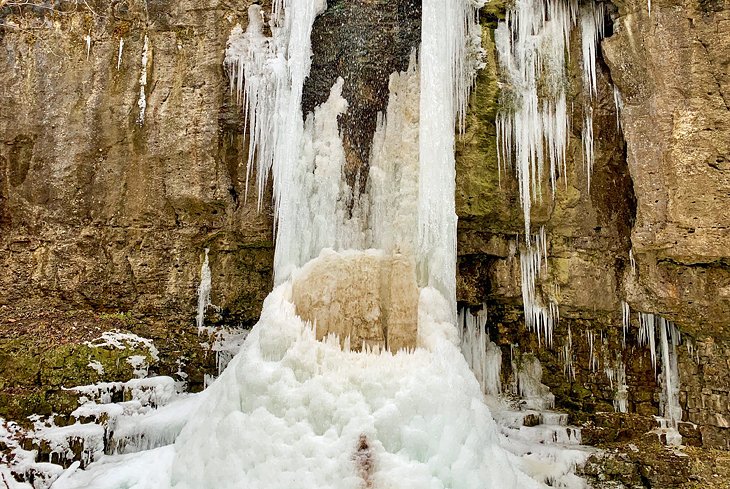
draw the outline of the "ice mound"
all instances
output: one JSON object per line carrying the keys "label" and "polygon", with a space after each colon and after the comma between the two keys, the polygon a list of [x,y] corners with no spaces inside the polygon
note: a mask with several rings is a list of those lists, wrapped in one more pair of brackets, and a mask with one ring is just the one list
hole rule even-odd
{"label": "ice mound", "polygon": [[[171,486],[182,489],[264,488],[268,489],[375,488],[527,488],[540,486],[517,469],[519,462],[500,447],[496,427],[477,383],[453,340],[456,329],[444,320],[451,316],[446,301],[434,289],[424,289],[420,295],[419,324],[422,328],[419,347],[410,353],[370,350],[359,352],[344,350],[334,336],[318,342],[312,327],[295,314],[290,281],[276,288],[266,300],[260,322],[250,334],[242,350],[208,392],[206,402],[192,418],[176,441]],[[363,470],[363,452],[366,456],[367,470]]]}
{"label": "ice mound", "polygon": [[[105,458],[85,471],[61,477],[53,489],[243,489],[360,489],[366,487],[378,489],[465,489],[545,487],[523,473],[525,461],[505,450],[478,383],[459,350],[457,328],[452,324],[449,303],[435,288],[422,288],[417,299],[418,333],[415,348],[394,353],[376,346],[354,351],[332,334],[318,341],[313,325],[297,315],[293,299],[294,279],[276,287],[265,301],[260,322],[253,328],[240,352],[202,398],[173,446],[145,452]],[[329,252],[317,259],[325,264],[353,258],[353,252]],[[357,253],[358,258],[380,263],[391,259],[374,252]],[[318,266],[314,264],[303,272],[305,277]]]}

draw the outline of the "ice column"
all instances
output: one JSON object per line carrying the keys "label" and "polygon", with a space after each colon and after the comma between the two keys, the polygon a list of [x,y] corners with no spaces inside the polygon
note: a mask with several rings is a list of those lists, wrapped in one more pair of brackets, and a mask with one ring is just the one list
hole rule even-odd
{"label": "ice column", "polygon": [[678,423],[682,418],[682,410],[679,401],[679,380],[677,350],[677,346],[680,342],[680,333],[677,327],[671,322],[660,318],[660,341],[662,353],[662,392],[661,397],[662,411],[668,422],[670,428],[676,429]]}
{"label": "ice column", "polygon": [[679,381],[677,347],[681,342],[681,333],[674,323],[650,313],[639,313],[640,324],[639,339],[640,345],[644,345],[648,342],[652,357],[652,362],[656,372],[656,330],[659,329],[659,339],[662,367],[660,381],[662,390],[660,399],[662,412],[670,428],[675,430],[678,422],[682,420],[682,411],[679,401],[679,395],[680,385]]}
{"label": "ice column", "polygon": [[196,321],[199,333],[204,329],[205,314],[207,308],[211,305],[211,301],[210,297],[212,288],[212,282],[211,271],[209,265],[209,249],[205,248],[205,256],[200,275],[200,283],[198,289],[198,297],[197,316]]}
{"label": "ice column", "polygon": [[484,0],[424,0],[422,9],[421,83],[419,145],[420,150],[418,227],[419,239],[418,261],[420,286],[430,285],[440,291],[452,306],[452,315],[456,320],[456,230],[457,218],[455,210],[455,142],[454,125],[457,120],[462,120],[475,70],[480,63],[479,52],[473,52],[475,39],[480,39],[480,29],[477,19],[477,10],[484,4]]}
{"label": "ice column", "polygon": [[261,202],[270,170],[273,175],[274,198],[276,221],[275,280],[276,284],[284,282],[296,267],[302,265],[302,257],[309,257],[311,253],[303,252],[297,235],[305,225],[302,220],[312,219],[311,214],[301,212],[297,205],[304,200],[303,193],[311,191],[311,186],[302,186],[302,174],[299,167],[304,135],[304,128],[301,104],[304,82],[311,69],[311,33],[315,17],[327,7],[323,0],[276,0],[273,6],[270,25],[273,37],[267,39],[263,33],[263,24],[260,7],[254,4],[249,10],[249,27],[245,33],[239,26],[232,31],[226,51],[225,63],[231,75],[232,87],[242,99],[246,113],[250,143],[249,154],[249,175],[255,168],[259,201]]}

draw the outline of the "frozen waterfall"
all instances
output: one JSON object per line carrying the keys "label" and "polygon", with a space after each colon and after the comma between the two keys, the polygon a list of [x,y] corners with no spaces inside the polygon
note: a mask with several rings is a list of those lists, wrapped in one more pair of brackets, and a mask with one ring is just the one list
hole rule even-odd
{"label": "frozen waterfall", "polygon": [[[269,14],[258,5],[250,7],[248,28],[234,27],[224,57],[232,88],[243,108],[249,144],[248,176],[260,202],[271,177],[276,219],[275,286],[265,301],[259,321],[221,375],[189,406],[170,437],[179,433],[174,443],[144,452],[105,458],[85,470],[63,474],[53,489],[91,488],[188,489],[438,488],[467,489],[487,487],[530,489],[558,483],[577,464],[575,453],[566,458],[550,453],[553,470],[531,456],[530,443],[514,443],[500,433],[483,395],[500,393],[501,349],[488,340],[482,323],[467,315],[457,322],[456,295],[455,127],[463,127],[468,95],[482,60],[478,11],[484,0],[423,0],[421,52],[413,55],[408,70],[390,75],[390,95],[386,113],[378,116],[366,193],[359,195],[344,179],[345,153],[337,119],[348,110],[341,78],[333,84],[327,100],[306,115],[302,109],[303,86],[312,66],[311,34],[316,17],[326,9],[324,0],[276,0]],[[551,21],[531,2],[520,0],[498,35],[510,37],[500,54],[513,76],[527,86],[518,112],[500,117],[501,134],[515,145],[502,144],[507,152],[515,151],[528,230],[530,195],[537,195],[544,140],[550,157],[552,180],[565,159],[567,126],[565,94],[557,88],[570,27],[577,21],[573,4],[551,3]],[[535,295],[535,277],[540,274],[547,245],[542,230],[523,259],[523,296],[530,304],[530,325],[550,344],[558,306],[543,307]],[[533,88],[538,67],[526,65],[524,35],[544,28],[558,58],[542,69],[555,75],[555,99],[539,102]],[[544,407],[552,405],[539,362],[526,359],[520,379],[520,391]],[[210,289],[207,249],[200,287],[199,325],[203,319]],[[571,476],[563,487],[584,487]],[[461,325],[468,327],[460,349]]]}

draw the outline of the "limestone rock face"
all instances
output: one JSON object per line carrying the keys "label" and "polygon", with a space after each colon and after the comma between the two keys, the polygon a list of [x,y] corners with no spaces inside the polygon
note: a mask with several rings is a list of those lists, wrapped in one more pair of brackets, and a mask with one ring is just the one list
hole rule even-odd
{"label": "limestone rock face", "polygon": [[142,312],[187,321],[195,314],[195,294],[205,247],[211,249],[213,300],[229,323],[253,325],[270,284],[272,244],[270,211],[257,212],[255,201],[245,199],[245,155],[239,111],[230,98],[222,62],[226,41],[232,25],[246,18],[247,3],[210,1],[156,2],[148,8],[138,2],[84,2],[68,13],[6,6],[0,10],[0,49],[2,53],[0,65],[0,232],[0,305],[32,300],[65,308]]}
{"label": "limestone rock face", "polygon": [[654,308],[695,329],[727,333],[730,326],[730,300],[724,291],[730,281],[730,76],[730,9],[726,2],[692,2],[679,0],[653,4],[651,15],[635,1],[619,2],[619,16],[615,23],[615,34],[603,43],[603,49],[612,77],[625,99],[622,118],[627,147],[627,158],[637,200],[637,221],[630,237],[639,268],[639,277],[627,286],[631,299],[645,308]]}
{"label": "limestone rock face", "polygon": [[348,251],[341,253],[325,250],[319,257],[305,266],[295,274],[292,287],[292,300],[299,316],[315,325],[317,338],[321,340],[331,334],[336,335],[343,344],[348,337],[351,348],[358,351],[365,347],[375,347],[386,348],[393,352],[416,348],[419,292],[416,279],[415,260],[411,257],[399,254],[389,255],[374,250],[363,252]]}

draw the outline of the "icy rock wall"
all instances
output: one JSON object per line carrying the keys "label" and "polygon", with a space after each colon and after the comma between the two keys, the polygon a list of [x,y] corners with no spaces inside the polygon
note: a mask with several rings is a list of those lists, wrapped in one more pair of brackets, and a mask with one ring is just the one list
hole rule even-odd
{"label": "icy rock wall", "polygon": [[[720,2],[698,5],[680,1],[648,9],[646,3],[605,4],[604,39],[596,43],[595,92],[586,62],[581,20],[571,32],[565,59],[564,90],[569,95],[565,166],[559,174],[552,198],[548,145],[543,142],[544,166],[541,180],[530,180],[542,188],[542,200],[532,198],[530,212],[532,234],[545,224],[548,245],[547,272],[536,284],[536,294],[544,299],[555,298],[559,304],[560,319],[555,328],[553,349],[539,345],[537,336],[523,329],[519,252],[524,241],[524,210],[520,203],[520,181],[497,155],[498,113],[508,107],[498,105],[503,79],[494,35],[506,13],[494,4],[481,11],[487,61],[471,98],[465,136],[457,147],[457,210],[459,214],[459,301],[476,307],[486,301],[502,346],[518,342],[525,351],[536,350],[544,369],[544,381],[556,395],[556,403],[577,412],[613,411],[613,401],[632,413],[659,414],[661,386],[657,383],[648,348],[636,349],[639,327],[635,311],[650,311],[674,321],[695,346],[677,346],[683,418],[700,424],[701,440],[711,446],[727,447],[727,410],[724,406],[726,379],[712,374],[723,369],[729,313],[725,290],[729,279],[724,230],[728,224],[727,174],[720,169],[727,158],[727,78],[723,69],[727,56],[727,5]],[[589,189],[586,177],[585,138],[588,129],[582,107],[592,107],[594,162]],[[597,359],[599,371],[624,372],[627,386],[590,372]],[[622,300],[633,310],[623,348]],[[681,124],[673,124],[677,113],[686,114]],[[681,66],[682,76],[675,76],[672,66]],[[593,356],[588,342],[589,330],[593,339]]]}

